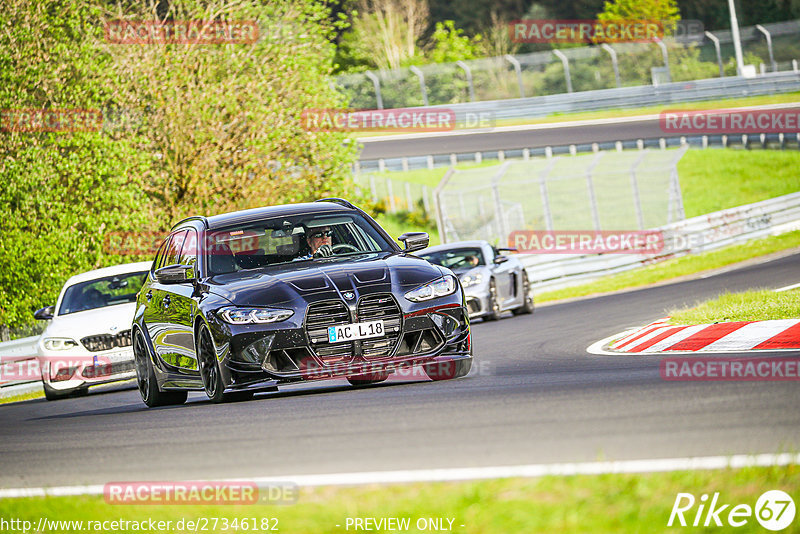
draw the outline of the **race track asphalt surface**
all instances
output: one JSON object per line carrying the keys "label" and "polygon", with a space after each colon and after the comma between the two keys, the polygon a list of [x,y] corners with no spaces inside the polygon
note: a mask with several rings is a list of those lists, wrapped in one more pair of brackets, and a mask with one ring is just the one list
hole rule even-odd
{"label": "race track asphalt surface", "polygon": [[223,478],[584,461],[637,459],[793,451],[800,449],[800,385],[796,382],[664,382],[659,376],[659,356],[599,356],[587,354],[586,347],[599,339],[664,316],[665,310],[724,292],[757,287],[777,288],[800,281],[800,253],[706,278],[539,308],[533,316],[507,317],[497,323],[474,322],[476,363],[469,377],[449,382],[392,383],[355,389],[340,380],[255,396],[254,401],[221,405],[210,404],[201,393],[192,393],[187,405],[147,410],[135,389],[124,389],[54,402],[39,400],[0,406],[0,488],[101,483],[126,480],[161,480]]}
{"label": "race track asphalt surface", "polygon": [[[544,124],[534,129],[527,130],[484,132],[460,136],[456,131],[452,135],[422,136],[402,139],[389,137],[362,139],[363,147],[359,157],[363,160],[458,153],[481,152],[530,148],[540,148],[548,146],[559,146],[621,141],[629,141],[679,135],[673,133],[665,134],[661,127],[658,117],[646,116],[642,118],[631,117],[619,122],[610,122],[595,124],[578,124],[550,125]],[[800,107],[790,107],[785,111],[800,112]],[[674,109],[680,109],[680,104],[676,104]]]}

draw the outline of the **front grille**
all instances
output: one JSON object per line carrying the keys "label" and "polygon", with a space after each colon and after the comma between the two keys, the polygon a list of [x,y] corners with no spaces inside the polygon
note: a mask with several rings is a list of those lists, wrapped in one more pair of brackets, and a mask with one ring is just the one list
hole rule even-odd
{"label": "front grille", "polygon": [[357,312],[359,322],[364,322],[378,320],[384,320],[384,337],[361,340],[363,358],[383,358],[391,355],[400,336],[402,320],[402,313],[394,298],[390,295],[371,295],[361,299],[358,305]]}
{"label": "front grille", "polygon": [[325,363],[333,363],[350,359],[353,354],[353,342],[328,343],[328,327],[348,324],[351,322],[349,312],[345,304],[341,302],[324,302],[310,305],[306,320],[306,331],[313,350]]}
{"label": "front grille", "polygon": [[120,347],[126,347],[131,345],[131,330],[126,330],[114,335],[108,334],[89,336],[85,337],[80,340],[84,347],[91,352],[98,352]]}

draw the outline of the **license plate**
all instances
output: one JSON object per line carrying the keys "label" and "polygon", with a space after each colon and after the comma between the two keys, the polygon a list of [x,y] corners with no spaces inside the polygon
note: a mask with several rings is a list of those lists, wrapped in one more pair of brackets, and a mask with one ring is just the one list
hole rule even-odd
{"label": "license plate", "polygon": [[328,335],[330,343],[344,342],[368,338],[380,337],[384,335],[384,327],[383,320],[378,320],[366,322],[328,327]]}
{"label": "license plate", "polygon": [[94,364],[97,365],[109,364],[114,364],[127,361],[132,361],[133,357],[132,350],[125,350],[123,351],[118,351],[97,356],[96,354],[94,357]]}

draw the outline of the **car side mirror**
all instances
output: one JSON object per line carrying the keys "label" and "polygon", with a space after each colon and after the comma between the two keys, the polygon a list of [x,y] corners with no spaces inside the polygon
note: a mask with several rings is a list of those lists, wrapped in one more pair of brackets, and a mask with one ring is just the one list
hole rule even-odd
{"label": "car side mirror", "polygon": [[187,265],[176,264],[163,267],[155,271],[155,276],[158,282],[164,284],[173,284],[184,283],[192,281],[195,279],[195,271],[193,266]]}
{"label": "car side mirror", "polygon": [[498,265],[506,262],[510,259],[508,257],[501,255],[499,255],[494,258],[493,263]]}
{"label": "car side mirror", "polygon": [[33,315],[36,320],[49,320],[53,318],[54,314],[55,306],[51,304],[51,306],[44,307],[36,311]]}
{"label": "car side mirror", "polygon": [[397,239],[404,244],[404,252],[407,253],[427,248],[429,244],[429,235],[425,232],[406,232]]}

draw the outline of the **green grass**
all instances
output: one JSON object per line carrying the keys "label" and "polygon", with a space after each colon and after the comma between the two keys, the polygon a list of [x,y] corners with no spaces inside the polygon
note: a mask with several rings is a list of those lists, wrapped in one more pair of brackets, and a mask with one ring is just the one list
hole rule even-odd
{"label": "green grass", "polygon": [[752,258],[788,249],[800,247],[800,230],[780,235],[751,241],[696,255],[690,255],[668,260],[652,265],[616,275],[605,277],[592,282],[562,289],[537,293],[536,298],[537,303],[611,292],[624,289],[642,287],[680,277],[722,267]]}
{"label": "green grass", "polygon": [[[8,499],[0,501],[0,514],[4,519],[14,518],[31,521],[35,527],[40,517],[56,520],[99,520],[112,519],[173,521],[173,533],[175,521],[203,518],[278,518],[278,531],[292,533],[334,533],[354,531],[353,527],[346,529],[347,518],[410,518],[413,532],[416,521],[421,518],[453,518],[453,533],[505,534],[538,532],[559,533],[585,532],[600,533],[636,532],[664,532],[678,492],[688,492],[696,495],[720,493],[719,503],[755,505],[758,497],[767,490],[780,489],[797,498],[800,492],[800,466],[791,466],[660,473],[502,479],[472,482],[369,486],[347,488],[325,487],[301,490],[295,505],[209,506],[188,505],[158,506],[109,505],[100,497],[63,497]],[[752,516],[737,532],[764,532]],[[690,525],[697,509],[696,505],[686,516]],[[707,532],[726,530],[712,527]]]}
{"label": "green grass", "polygon": [[[666,110],[698,110],[727,108],[798,102],[800,98],[800,92],[794,92],[775,95],[766,95],[705,101],[699,102],[675,103],[645,107],[569,113],[554,113],[545,117],[535,118],[503,119],[496,121],[495,127],[535,124],[542,124],[571,121],[626,117],[659,113]],[[354,132],[354,137],[369,137],[395,135],[399,132]]]}
{"label": "green grass", "polygon": [[677,324],[704,324],[720,322],[768,320],[779,319],[795,319],[800,318],[800,291],[795,290],[791,291],[776,292],[771,290],[758,290],[735,293],[726,293],[714,299],[703,302],[699,302],[693,307],[670,310],[668,314],[672,323]]}
{"label": "green grass", "polygon": [[678,164],[678,171],[686,217],[692,217],[800,191],[800,151],[758,150],[754,151],[726,149],[692,149],[687,152]]}
{"label": "green grass", "polygon": [[[691,217],[800,191],[800,151],[712,149],[690,149],[679,162],[678,170],[686,217]],[[432,191],[439,183],[447,170],[446,168],[436,168],[431,170],[425,169],[403,172],[373,173],[377,177],[384,177],[428,186]],[[498,165],[497,161],[491,160],[476,164],[458,165],[459,170]]]}
{"label": "green grass", "polygon": [[389,235],[396,241],[399,236],[406,232],[428,232],[430,237],[430,244],[433,245],[441,243],[438,231],[435,227],[430,227],[401,221],[399,217],[389,214],[380,214],[373,218],[389,233]]}

